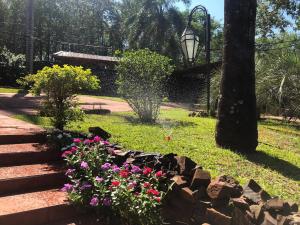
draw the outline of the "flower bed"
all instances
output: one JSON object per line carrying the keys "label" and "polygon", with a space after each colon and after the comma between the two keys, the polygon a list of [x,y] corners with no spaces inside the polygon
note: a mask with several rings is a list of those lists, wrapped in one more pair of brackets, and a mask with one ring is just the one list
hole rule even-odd
{"label": "flower bed", "polygon": [[62,155],[66,160],[69,167],[67,174],[71,182],[64,185],[63,190],[69,193],[70,199],[73,203],[100,211],[102,215],[112,216],[121,220],[116,224],[137,225],[154,225],[169,224],[173,225],[180,224],[197,225],[207,223],[211,225],[257,225],[274,224],[291,225],[300,224],[300,217],[297,204],[272,197],[267,193],[253,180],[243,187],[232,177],[224,175],[212,180],[209,172],[204,170],[189,158],[172,154],[165,155],[144,153],[139,151],[123,151],[121,147],[110,143],[97,136],[88,138],[84,137],[72,139],[69,134],[58,134],[61,143],[68,144],[63,150]]}
{"label": "flower bed", "polygon": [[156,171],[152,168],[145,166],[141,167],[126,163],[117,163],[116,158],[112,155],[108,154],[107,149],[111,146],[109,142],[103,140],[97,136],[91,139],[84,139],[75,138],[73,142],[61,155],[66,159],[69,168],[66,173],[70,180],[70,183],[65,184],[62,190],[68,192],[71,200],[74,203],[108,212],[112,215],[116,215],[122,218],[122,223],[127,224],[162,224],[159,209],[161,205],[161,200],[165,195],[168,189],[169,185],[165,175],[162,171]]}

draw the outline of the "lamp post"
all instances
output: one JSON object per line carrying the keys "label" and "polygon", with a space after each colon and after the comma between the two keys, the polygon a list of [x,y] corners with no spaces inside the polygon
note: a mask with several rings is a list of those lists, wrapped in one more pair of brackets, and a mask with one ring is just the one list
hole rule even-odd
{"label": "lamp post", "polygon": [[210,51],[211,29],[211,24],[210,15],[205,7],[201,5],[197,5],[199,6],[194,7],[189,15],[188,22],[188,24],[183,33],[181,37],[181,45],[184,56],[186,60],[189,64],[194,64],[196,59],[199,54],[200,38],[195,32],[192,28],[191,24],[194,13],[199,10],[203,12],[205,16],[205,34],[204,41],[205,39],[206,69],[206,73],[207,95],[207,110],[208,116],[210,113]]}

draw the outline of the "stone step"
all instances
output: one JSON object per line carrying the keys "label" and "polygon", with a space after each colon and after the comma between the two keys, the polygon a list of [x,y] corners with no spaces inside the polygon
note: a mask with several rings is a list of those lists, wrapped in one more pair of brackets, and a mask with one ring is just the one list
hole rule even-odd
{"label": "stone step", "polygon": [[33,165],[28,165],[8,167],[0,167],[0,196],[2,196],[17,193],[24,193],[30,191],[38,190],[42,190],[46,188],[57,188],[62,187],[66,180],[66,176],[64,174],[64,170],[62,164],[37,164]]}
{"label": "stone step", "polygon": [[1,197],[0,200],[0,225],[42,225],[56,222],[60,221],[77,216],[78,216],[78,212],[68,203],[67,198],[67,194],[57,189],[51,189],[51,190],[35,192],[11,196]]}
{"label": "stone step", "polygon": [[110,223],[103,218],[98,218],[93,214],[89,214],[82,216],[78,217],[74,217],[69,219],[57,222],[49,224],[46,225],[116,225],[118,224],[114,224]]}
{"label": "stone step", "polygon": [[0,145],[14,144],[27,143],[44,143],[46,140],[46,136],[45,134],[40,132],[39,133],[31,132],[33,133],[27,132],[28,133],[23,132],[17,133],[19,132],[15,132],[13,133],[9,133],[7,134],[1,133],[0,138]]}
{"label": "stone step", "polygon": [[8,166],[21,165],[28,164],[43,163],[54,161],[61,160],[60,154],[62,154],[58,151],[50,149],[48,146],[42,144],[36,143],[26,143],[24,144],[16,144],[0,145],[0,167],[3,166]]}

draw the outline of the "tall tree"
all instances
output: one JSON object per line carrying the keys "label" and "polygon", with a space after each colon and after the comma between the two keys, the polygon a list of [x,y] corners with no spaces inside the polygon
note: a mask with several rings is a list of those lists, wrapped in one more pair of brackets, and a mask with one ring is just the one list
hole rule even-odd
{"label": "tall tree", "polygon": [[256,108],[255,81],[255,29],[257,0],[225,0],[224,47],[222,75],[219,106],[218,109],[218,120],[216,128],[216,143],[221,147],[228,148],[243,152],[254,152],[258,143],[257,139],[258,137],[257,127]]}

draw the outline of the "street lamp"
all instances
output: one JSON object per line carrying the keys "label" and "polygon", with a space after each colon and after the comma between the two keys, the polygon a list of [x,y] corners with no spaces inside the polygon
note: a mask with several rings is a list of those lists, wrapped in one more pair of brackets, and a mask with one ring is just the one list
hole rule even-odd
{"label": "street lamp", "polygon": [[181,45],[184,56],[186,60],[189,64],[194,64],[199,54],[200,38],[193,29],[191,24],[194,13],[199,10],[203,12],[205,17],[205,39],[204,37],[205,43],[206,65],[206,72],[207,94],[207,112],[209,116],[210,110],[210,48],[211,30],[211,26],[210,15],[205,7],[201,5],[197,5],[199,6],[194,7],[190,14],[189,13],[188,24],[183,33],[181,37]]}

